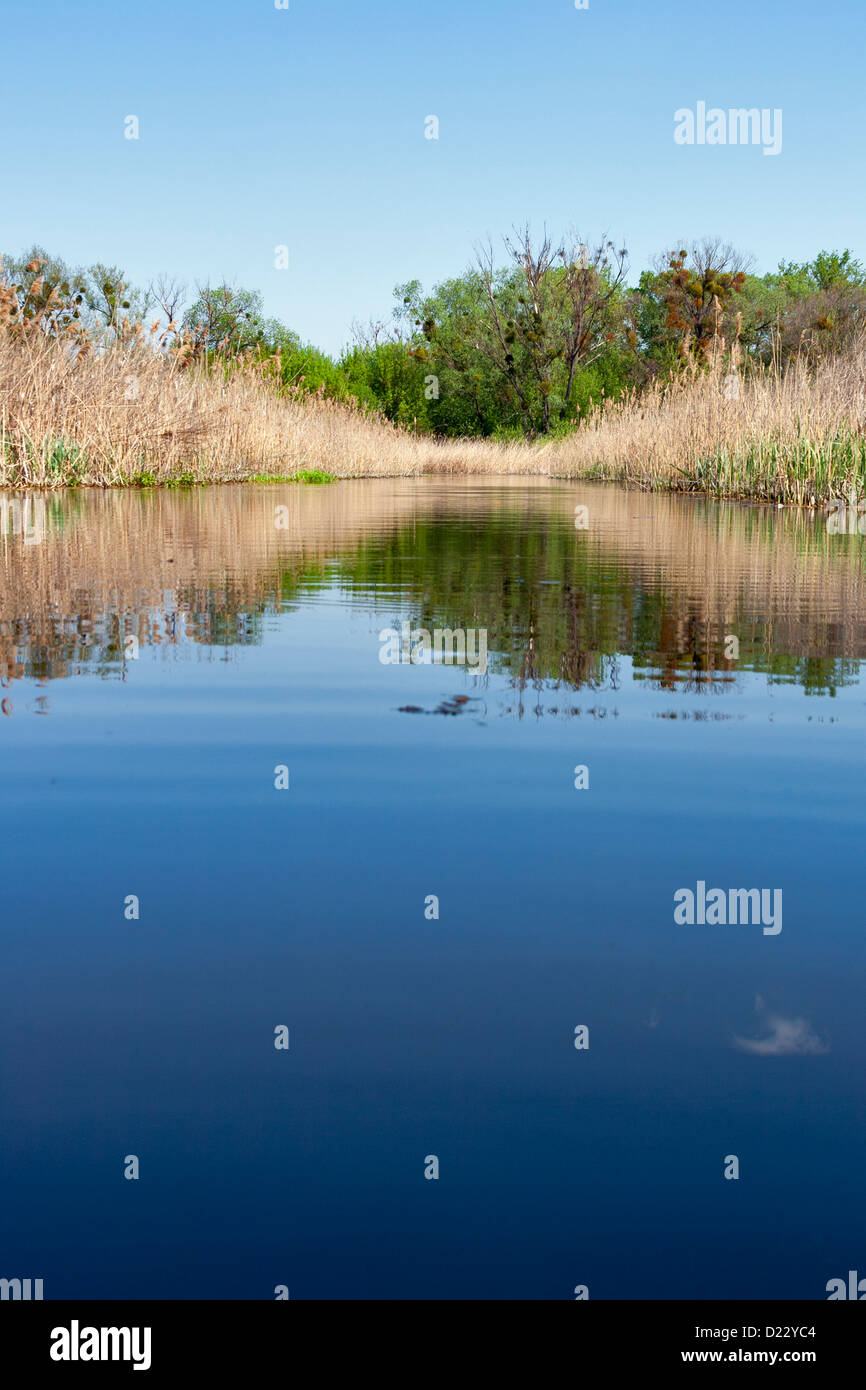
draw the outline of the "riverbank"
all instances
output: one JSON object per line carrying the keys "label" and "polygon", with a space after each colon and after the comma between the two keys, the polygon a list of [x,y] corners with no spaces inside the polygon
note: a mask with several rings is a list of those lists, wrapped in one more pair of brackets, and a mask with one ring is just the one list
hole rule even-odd
{"label": "riverbank", "polygon": [[338,478],[417,476],[424,474],[489,474],[600,478],[652,489],[703,493],[711,496],[821,506],[835,496],[866,492],[866,346],[811,368],[796,363],[787,372],[738,375],[721,365],[601,407],[565,438],[537,443],[475,439],[441,440],[402,429],[378,417],[317,396],[278,395],[260,370],[252,367],[227,372],[176,366],[142,345],[115,349],[101,356],[73,359],[61,344],[48,340],[17,341],[5,335],[0,344],[0,488],[32,488],[190,485],[315,474]]}

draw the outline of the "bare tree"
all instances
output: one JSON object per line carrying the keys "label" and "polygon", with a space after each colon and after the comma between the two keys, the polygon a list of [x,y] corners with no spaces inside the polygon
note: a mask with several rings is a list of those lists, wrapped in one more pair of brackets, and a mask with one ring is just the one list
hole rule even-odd
{"label": "bare tree", "polygon": [[523,228],[504,240],[507,251],[522,275],[526,291],[525,298],[521,296],[523,312],[515,316],[513,326],[525,349],[541,400],[541,433],[548,434],[550,425],[553,364],[564,355],[564,345],[562,340],[556,279],[552,273],[555,260],[562,255],[562,248],[554,249],[546,228],[537,250],[533,245],[530,229],[527,223]]}
{"label": "bare tree", "polygon": [[159,307],[166,319],[167,329],[179,334],[179,317],[185,301],[186,285],[167,274],[163,274],[150,284],[149,293],[154,303]]}
{"label": "bare tree", "polygon": [[[530,262],[532,282],[535,288],[535,303],[531,295],[518,295],[516,307],[511,304],[511,296],[504,293],[503,278],[496,268],[492,241],[476,249],[476,266],[480,278],[487,318],[487,333],[479,331],[475,346],[507,380],[518,401],[527,432],[533,427],[532,401],[515,350],[518,344],[528,348],[532,374],[540,381],[546,380],[542,364],[544,357],[544,317],[541,312],[540,291],[542,283],[542,265],[549,269],[550,243],[546,234],[539,253],[532,253],[528,228],[510,241],[506,239],[506,247],[525,275],[520,259],[524,255]],[[550,409],[548,396],[543,399],[541,430],[544,434],[549,427]],[[524,313],[529,303],[529,314]]]}
{"label": "bare tree", "polygon": [[600,357],[613,334],[612,309],[624,283],[628,262],[626,248],[616,249],[612,241],[606,237],[592,250],[573,232],[569,241],[558,253],[563,265],[562,286],[566,318],[563,356],[567,371],[567,380],[560,416],[565,419],[577,368],[589,366]]}
{"label": "bare tree", "polygon": [[605,238],[592,250],[573,234],[568,241],[555,247],[546,229],[535,246],[528,224],[504,240],[518,280],[509,287],[495,268],[492,244],[477,250],[476,257],[490,333],[482,336],[479,347],[509,381],[528,425],[533,426],[533,399],[540,400],[538,427],[541,434],[549,433],[556,363],[563,363],[565,376],[560,416],[566,418],[577,369],[600,358],[612,334],[614,303],[623,283],[627,266],[627,253]]}
{"label": "bare tree", "polygon": [[351,321],[350,329],[352,340],[356,348],[367,351],[373,350],[382,343],[394,340],[394,331],[385,320],[371,318],[365,324],[356,318]]}

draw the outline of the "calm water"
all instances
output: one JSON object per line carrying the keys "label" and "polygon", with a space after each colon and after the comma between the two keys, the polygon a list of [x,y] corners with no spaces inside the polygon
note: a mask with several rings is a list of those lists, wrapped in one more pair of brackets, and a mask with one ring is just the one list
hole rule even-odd
{"label": "calm water", "polygon": [[[579,1284],[594,1298],[825,1298],[827,1280],[866,1267],[863,1191],[866,1049],[863,886],[866,594],[861,536],[827,535],[823,518],[537,481],[422,480],[334,484],[2,499],[0,630],[3,884],[0,1277],[43,1277],[46,1298],[272,1298],[279,1284],[294,1298],[572,1298]],[[674,892],[698,885],[783,890],[783,928],[675,922]],[[383,630],[486,633],[487,668],[380,660]],[[139,1180],[123,1178],[128,1155],[138,1156]],[[724,1178],[728,1155],[739,1157],[739,1179]],[[289,1050],[274,1048],[278,1026],[289,1028]]]}

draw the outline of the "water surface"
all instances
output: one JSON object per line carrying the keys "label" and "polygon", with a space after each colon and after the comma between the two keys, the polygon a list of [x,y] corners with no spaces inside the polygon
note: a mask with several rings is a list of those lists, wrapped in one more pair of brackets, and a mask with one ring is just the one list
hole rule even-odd
{"label": "water surface", "polygon": [[[284,1284],[293,1298],[570,1298],[584,1284],[592,1298],[824,1298],[827,1280],[866,1266],[862,1196],[866,1051],[862,887],[866,608],[862,537],[828,534],[822,517],[547,481],[433,479],[158,492],[82,492],[0,500],[0,768],[4,877],[0,1033],[2,1131],[0,1277],[43,1277],[46,1298],[269,1298]],[[706,886],[783,889],[783,926],[678,924],[673,893]],[[383,631],[425,628],[486,634],[487,667],[383,661]],[[140,1179],[124,1179],[126,1156],[138,1156]],[[273,1047],[278,1025],[289,1028],[289,1050]],[[739,1180],[723,1177],[729,1155],[739,1157]]]}

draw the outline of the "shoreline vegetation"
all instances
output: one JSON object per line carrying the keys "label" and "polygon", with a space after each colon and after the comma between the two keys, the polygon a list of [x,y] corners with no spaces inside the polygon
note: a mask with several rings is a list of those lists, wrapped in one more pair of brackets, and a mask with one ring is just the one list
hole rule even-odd
{"label": "shoreline vegetation", "polygon": [[227,286],[199,288],[197,301],[181,314],[181,288],[164,279],[146,292],[126,289],[119,270],[101,265],[74,271],[38,248],[0,264],[0,488],[189,486],[238,481],[324,483],[334,479],[480,473],[608,480],[638,487],[814,507],[866,493],[866,275],[850,253],[823,253],[806,266],[786,266],[759,281],[731,248],[710,241],[665,256],[634,291],[624,289],[625,254],[611,247],[533,245],[528,232],[506,244],[512,264],[497,271],[489,249],[473,269],[424,298],[416,281],[398,288],[393,326],[370,325],[336,364],[261,314],[260,297]]}

